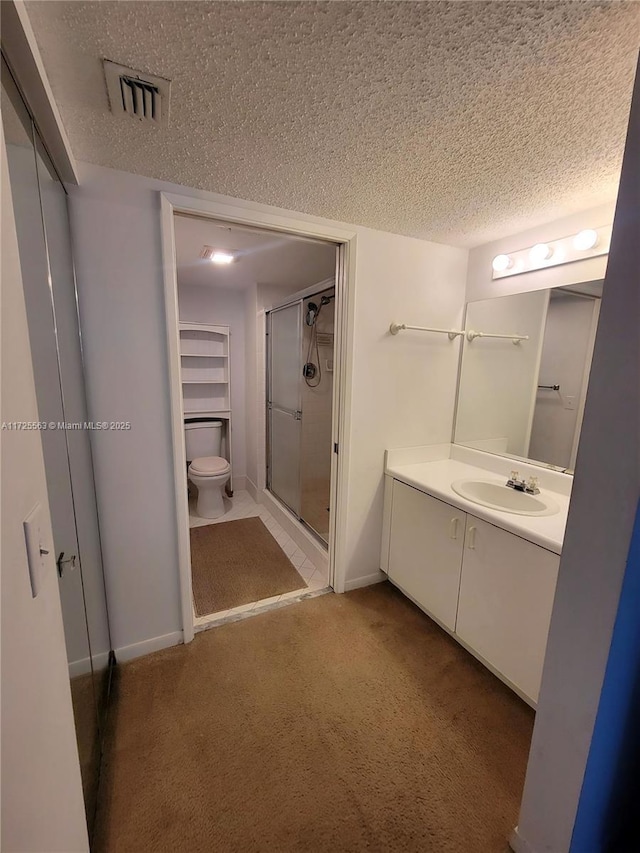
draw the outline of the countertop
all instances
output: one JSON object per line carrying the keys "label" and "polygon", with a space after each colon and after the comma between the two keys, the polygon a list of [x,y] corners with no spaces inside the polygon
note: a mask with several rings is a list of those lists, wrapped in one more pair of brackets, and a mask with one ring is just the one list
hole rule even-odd
{"label": "countertop", "polygon": [[569,506],[569,497],[549,489],[541,489],[541,495],[548,493],[560,508],[560,512],[547,516],[524,516],[490,508],[465,499],[452,490],[451,483],[460,479],[474,479],[493,480],[503,486],[505,482],[504,476],[451,458],[434,461],[388,466],[384,471],[390,476],[461,509],[477,517],[557,554],[561,554]]}

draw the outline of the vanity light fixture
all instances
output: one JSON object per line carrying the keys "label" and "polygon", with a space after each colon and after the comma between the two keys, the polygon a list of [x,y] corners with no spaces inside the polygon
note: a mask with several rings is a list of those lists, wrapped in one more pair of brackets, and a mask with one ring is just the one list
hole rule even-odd
{"label": "vanity light fixture", "polygon": [[594,248],[598,243],[598,232],[592,229],[586,229],[579,232],[573,239],[573,246],[576,250],[585,251]]}
{"label": "vanity light fixture", "polygon": [[580,261],[608,254],[612,229],[610,224],[591,229],[586,229],[568,236],[535,244],[529,247],[511,251],[508,255],[500,254],[492,259],[492,280],[500,279],[524,273],[531,273],[568,263]]}
{"label": "vanity light fixture", "polygon": [[494,272],[504,272],[513,266],[513,262],[510,256],[505,254],[498,254],[493,260],[492,265]]}
{"label": "vanity light fixture", "polygon": [[219,251],[215,251],[211,257],[211,262],[220,265],[226,265],[231,264],[234,260],[234,255],[226,252]]}
{"label": "vanity light fixture", "polygon": [[537,265],[541,264],[550,259],[553,254],[553,250],[547,243],[538,243],[532,247],[529,253],[529,257],[532,264]]}

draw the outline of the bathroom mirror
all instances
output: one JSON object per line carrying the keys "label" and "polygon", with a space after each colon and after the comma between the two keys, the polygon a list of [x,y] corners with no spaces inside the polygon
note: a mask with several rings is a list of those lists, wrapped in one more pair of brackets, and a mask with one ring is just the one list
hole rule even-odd
{"label": "bathroom mirror", "polygon": [[602,293],[602,281],[538,290],[467,303],[461,366],[458,389],[454,440],[456,444],[571,472],[575,464]]}

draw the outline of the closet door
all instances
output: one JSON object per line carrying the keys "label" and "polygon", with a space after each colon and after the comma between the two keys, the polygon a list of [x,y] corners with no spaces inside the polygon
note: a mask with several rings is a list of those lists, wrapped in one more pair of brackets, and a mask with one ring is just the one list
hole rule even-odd
{"label": "closet door", "polygon": [[[108,621],[92,458],[91,431],[85,427],[89,420],[86,401],[80,331],[66,192],[51,165],[40,139],[36,137],[36,158],[41,205],[47,249],[50,284],[50,297],[53,308],[60,392],[60,408],[65,422],[74,425],[60,434],[64,439],[73,496],[74,522],[77,545],[77,555],[81,568],[94,690],[99,714],[105,711],[109,654],[111,646]],[[62,596],[73,572],[69,563],[63,563],[60,581]],[[120,437],[126,441],[126,431]]]}
{"label": "closet door", "polygon": [[269,421],[268,462],[268,488],[299,517],[300,510],[301,391],[302,363],[302,302],[297,302],[270,312],[268,325],[269,347],[268,417]]}
{"label": "closet door", "polygon": [[48,160],[47,155],[4,60],[2,66],[2,112],[8,163],[37,400],[55,552],[59,571],[59,586],[80,763],[88,823],[91,832],[95,806],[101,751],[100,717],[106,701],[105,681],[110,655],[110,642],[102,567],[89,432],[84,428],[87,418],[70,235],[64,189]]}

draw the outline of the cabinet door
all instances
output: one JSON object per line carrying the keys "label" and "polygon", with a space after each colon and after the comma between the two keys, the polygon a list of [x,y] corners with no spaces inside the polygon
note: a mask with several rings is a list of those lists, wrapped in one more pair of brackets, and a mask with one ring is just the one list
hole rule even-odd
{"label": "cabinet door", "polygon": [[532,701],[537,702],[559,564],[559,556],[470,515],[467,522],[456,630],[458,636]]}
{"label": "cabinet door", "polygon": [[389,554],[389,579],[428,613],[450,630],[455,631],[466,513],[400,482],[394,480],[391,519],[391,534]]}

